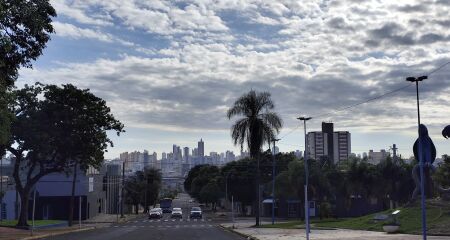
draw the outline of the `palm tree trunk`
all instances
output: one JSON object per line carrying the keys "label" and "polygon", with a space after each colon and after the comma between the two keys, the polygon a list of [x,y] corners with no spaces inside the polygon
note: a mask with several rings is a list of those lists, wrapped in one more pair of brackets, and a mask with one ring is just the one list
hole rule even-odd
{"label": "palm tree trunk", "polygon": [[260,224],[260,166],[259,155],[258,153],[257,160],[257,164],[256,183],[256,198],[255,211],[255,215],[256,221],[255,226],[259,226]]}

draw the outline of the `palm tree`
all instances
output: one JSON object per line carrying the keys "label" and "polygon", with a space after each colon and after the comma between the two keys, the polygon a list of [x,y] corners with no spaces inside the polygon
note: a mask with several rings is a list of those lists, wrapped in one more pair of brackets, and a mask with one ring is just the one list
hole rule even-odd
{"label": "palm tree", "polygon": [[231,128],[231,136],[235,145],[239,145],[242,149],[244,144],[246,144],[250,153],[250,157],[257,160],[256,187],[257,201],[255,214],[256,218],[256,226],[259,226],[259,177],[259,155],[265,142],[266,143],[270,144],[270,142],[279,132],[282,127],[282,120],[276,113],[271,111],[275,108],[269,92],[256,92],[252,90],[238,98],[233,105],[228,111],[226,116],[230,119],[235,116],[243,116],[238,120],[237,120]]}

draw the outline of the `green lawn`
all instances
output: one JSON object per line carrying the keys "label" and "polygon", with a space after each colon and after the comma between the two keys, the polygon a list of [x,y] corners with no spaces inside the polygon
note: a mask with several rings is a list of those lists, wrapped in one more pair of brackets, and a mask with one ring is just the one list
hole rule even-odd
{"label": "green lawn", "polygon": [[[35,226],[41,226],[53,224],[63,223],[65,221],[55,220],[35,220]],[[4,220],[0,222],[0,226],[7,226],[9,227],[14,226],[17,224],[17,220]],[[28,224],[31,225],[32,223],[31,219],[30,221],[29,219]]]}
{"label": "green lawn", "polygon": [[[338,228],[362,230],[377,231],[383,231],[382,228],[383,222],[375,221],[372,218],[377,214],[371,214],[362,217],[343,219],[325,219],[321,221],[317,219],[312,219],[311,224],[312,228]],[[450,204],[444,205],[428,204],[427,209],[427,224],[429,234],[444,235],[450,235]],[[404,233],[417,234],[421,234],[421,208],[418,206],[407,208],[399,208],[401,211],[398,216],[398,221],[401,223],[400,232]],[[304,223],[301,221],[290,221],[292,222],[281,223],[273,225],[264,225],[261,227],[272,228],[304,228]],[[387,214],[391,213],[392,209],[381,213]]]}

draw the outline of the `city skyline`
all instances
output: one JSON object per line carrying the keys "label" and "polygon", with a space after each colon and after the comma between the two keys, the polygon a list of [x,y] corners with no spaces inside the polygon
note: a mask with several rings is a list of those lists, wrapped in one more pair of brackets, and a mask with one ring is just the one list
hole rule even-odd
{"label": "city skyline", "polygon": [[[157,152],[168,151],[172,142],[189,142],[199,138],[208,139],[210,151],[240,150],[232,145],[229,130],[232,122],[226,118],[226,111],[237,97],[251,89],[270,92],[275,103],[275,111],[279,113],[285,124],[279,137],[283,138],[279,143],[281,152],[304,148],[304,138],[297,117],[301,115],[313,116],[308,131],[318,130],[322,121],[334,121],[341,128],[352,133],[354,152],[366,152],[370,149],[386,148],[394,143],[398,145],[400,155],[412,156],[412,145],[417,137],[414,87],[408,87],[381,99],[343,111],[335,110],[367,100],[407,85],[405,77],[426,74],[450,60],[449,39],[445,22],[449,6],[443,2],[425,3],[419,1],[311,2],[305,5],[298,2],[259,2],[245,1],[227,4],[221,3],[212,4],[208,1],[155,1],[151,4],[134,1],[127,2],[94,0],[89,2],[77,1],[51,1],[58,14],[53,23],[56,32],[41,56],[33,65],[33,69],[21,68],[17,87],[35,82],[63,84],[72,83],[81,88],[90,88],[93,93],[106,100],[114,115],[124,123],[126,132],[119,137],[111,136],[115,146],[104,155],[109,158],[129,149],[143,149],[152,145]],[[447,96],[450,71],[448,65],[432,75],[421,84],[422,122],[427,125],[439,155],[450,153],[450,145],[439,133],[449,122],[450,100]]]}

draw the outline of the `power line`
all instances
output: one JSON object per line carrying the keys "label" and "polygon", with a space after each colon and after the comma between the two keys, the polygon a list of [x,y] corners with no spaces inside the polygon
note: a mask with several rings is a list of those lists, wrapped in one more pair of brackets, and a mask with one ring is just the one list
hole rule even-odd
{"label": "power line", "polygon": [[[319,114],[314,116],[311,117],[313,118],[318,118],[331,115],[353,108],[363,104],[378,100],[382,98],[400,91],[407,88],[411,86],[410,84],[401,87],[385,93],[358,103],[357,103],[342,107],[336,110],[331,111],[323,114]],[[450,64],[450,61],[448,61],[425,75],[429,76],[439,71],[445,67],[446,66]],[[281,137],[279,138],[282,139],[291,134],[295,131],[301,127],[299,126],[298,126],[293,129]]]}
{"label": "power line", "polygon": [[439,71],[449,64],[450,64],[450,60],[449,62],[447,62],[438,67],[427,74],[424,74],[429,76]]}

